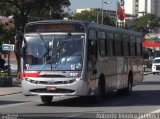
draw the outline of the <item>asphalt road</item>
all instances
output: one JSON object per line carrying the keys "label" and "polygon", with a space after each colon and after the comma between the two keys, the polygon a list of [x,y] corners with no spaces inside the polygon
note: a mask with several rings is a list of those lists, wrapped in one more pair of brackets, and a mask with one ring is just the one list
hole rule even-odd
{"label": "asphalt road", "polygon": [[40,100],[39,96],[34,96],[26,97],[21,94],[22,93],[18,94],[3,96],[0,97],[0,111],[1,115],[0,116],[3,118],[10,117],[13,119],[22,119],[20,118],[27,119],[54,119],[52,118],[59,119],[92,119],[96,118],[97,119],[99,118],[104,119],[118,119],[116,118],[126,119],[130,118],[131,119],[135,118],[140,119],[145,119],[143,118],[150,119],[156,119],[160,118],[160,75],[151,75],[153,74],[144,76],[144,80],[142,84],[142,85],[135,86],[133,89],[133,94],[130,96],[123,96],[116,93],[111,93],[106,96],[106,99],[100,102],[95,103],[92,99],[79,97],[55,97],[53,103],[49,105],[43,104]]}

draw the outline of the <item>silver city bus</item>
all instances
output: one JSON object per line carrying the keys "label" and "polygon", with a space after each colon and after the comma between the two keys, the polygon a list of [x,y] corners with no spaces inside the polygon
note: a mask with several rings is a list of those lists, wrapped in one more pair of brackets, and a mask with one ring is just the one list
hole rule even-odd
{"label": "silver city bus", "polygon": [[53,102],[52,101],[53,96],[85,96],[102,97],[108,92],[115,90],[120,90],[127,95],[131,94],[132,90],[132,86],[142,83],[143,76],[142,71],[143,67],[142,52],[142,38],[141,34],[136,32],[110,26],[83,21],[65,20],[47,20],[45,21],[39,21],[28,23],[25,28],[22,45],[21,56],[21,72],[23,95],[40,95],[42,102],[47,103]]}

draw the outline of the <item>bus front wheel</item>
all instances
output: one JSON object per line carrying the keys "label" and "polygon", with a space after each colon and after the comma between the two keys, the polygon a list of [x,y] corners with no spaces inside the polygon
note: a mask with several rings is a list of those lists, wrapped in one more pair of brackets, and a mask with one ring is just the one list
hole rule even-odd
{"label": "bus front wheel", "polygon": [[41,101],[46,104],[48,104],[52,102],[53,96],[41,96]]}
{"label": "bus front wheel", "polygon": [[101,76],[98,83],[98,93],[95,97],[95,100],[98,102],[104,99],[105,97],[105,78],[102,76]]}
{"label": "bus front wheel", "polygon": [[128,85],[126,89],[125,87],[125,95],[131,95],[132,93],[133,82],[133,78],[131,74],[129,74],[128,79]]}

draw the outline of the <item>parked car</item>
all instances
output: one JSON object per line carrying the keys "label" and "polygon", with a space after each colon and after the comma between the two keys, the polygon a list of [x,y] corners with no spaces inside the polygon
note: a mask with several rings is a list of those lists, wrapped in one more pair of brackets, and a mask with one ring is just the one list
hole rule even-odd
{"label": "parked car", "polygon": [[152,66],[152,72],[154,75],[160,73],[160,57],[157,57],[153,59]]}

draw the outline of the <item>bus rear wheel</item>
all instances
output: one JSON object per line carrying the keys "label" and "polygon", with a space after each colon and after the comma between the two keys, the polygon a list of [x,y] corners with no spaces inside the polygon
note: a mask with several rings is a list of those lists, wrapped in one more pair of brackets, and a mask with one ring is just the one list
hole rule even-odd
{"label": "bus rear wheel", "polygon": [[46,104],[50,104],[52,102],[53,96],[41,96],[41,101]]}

